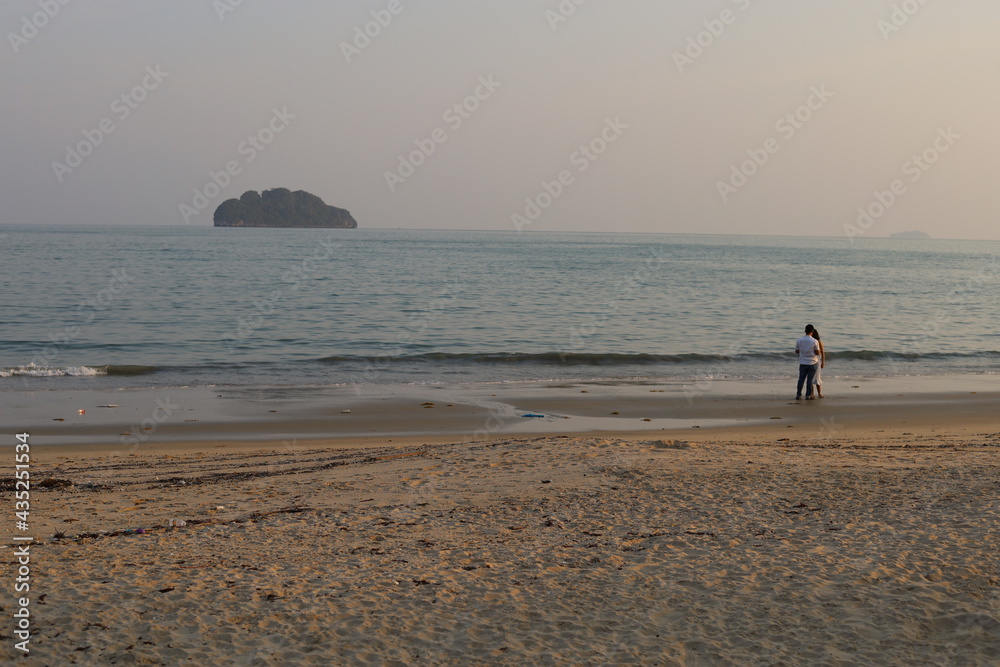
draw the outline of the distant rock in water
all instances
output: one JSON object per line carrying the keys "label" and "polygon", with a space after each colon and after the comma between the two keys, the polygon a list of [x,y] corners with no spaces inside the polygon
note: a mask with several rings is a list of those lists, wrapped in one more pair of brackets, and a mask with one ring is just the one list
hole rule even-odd
{"label": "distant rock in water", "polygon": [[214,214],[214,227],[267,227],[290,228],[357,228],[357,223],[348,211],[326,204],[318,197],[302,190],[293,192],[285,188],[276,188],[259,193],[255,191],[247,191],[238,199],[228,199],[218,206]]}
{"label": "distant rock in water", "polygon": [[890,233],[889,238],[909,239],[928,239],[932,238],[926,233],[921,231],[907,231],[905,232]]}

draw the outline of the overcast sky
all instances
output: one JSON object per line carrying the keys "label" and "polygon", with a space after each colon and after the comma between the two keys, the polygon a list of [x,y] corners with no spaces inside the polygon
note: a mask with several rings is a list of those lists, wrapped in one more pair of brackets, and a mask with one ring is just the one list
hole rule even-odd
{"label": "overcast sky", "polygon": [[1000,4],[993,0],[588,0],[216,0],[6,0],[0,5],[2,108],[2,224],[211,225],[215,206],[250,189],[302,188],[352,212],[361,227],[551,231],[600,231],[881,236],[916,228],[939,238],[995,239],[1000,93]]}

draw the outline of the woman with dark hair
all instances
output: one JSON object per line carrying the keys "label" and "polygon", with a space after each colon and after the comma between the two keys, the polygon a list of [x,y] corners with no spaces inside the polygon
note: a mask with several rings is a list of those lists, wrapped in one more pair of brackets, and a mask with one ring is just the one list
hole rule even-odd
{"label": "woman with dark hair", "polygon": [[821,369],[825,367],[825,359],[826,361],[825,351],[818,332],[815,328],[809,334],[816,340],[819,350],[819,362],[817,366],[814,383],[818,398],[824,398],[822,392]]}

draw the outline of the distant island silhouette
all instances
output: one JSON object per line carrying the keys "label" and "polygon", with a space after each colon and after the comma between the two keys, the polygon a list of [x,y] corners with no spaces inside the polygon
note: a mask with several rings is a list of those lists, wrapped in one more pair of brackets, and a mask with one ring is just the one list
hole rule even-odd
{"label": "distant island silhouette", "polygon": [[357,223],[347,210],[325,204],[320,197],[301,190],[293,192],[285,188],[276,188],[258,193],[254,191],[247,191],[238,199],[228,199],[218,206],[213,215],[214,227],[265,227],[288,228],[357,228]]}
{"label": "distant island silhouette", "polygon": [[902,232],[891,233],[888,238],[911,239],[930,239],[931,237],[927,233],[920,231],[906,231]]}

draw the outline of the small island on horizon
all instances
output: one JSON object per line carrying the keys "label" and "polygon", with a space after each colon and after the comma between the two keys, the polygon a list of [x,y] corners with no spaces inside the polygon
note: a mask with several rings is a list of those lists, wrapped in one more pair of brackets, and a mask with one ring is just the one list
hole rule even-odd
{"label": "small island on horizon", "polygon": [[284,187],[258,192],[251,190],[246,192],[238,199],[228,199],[218,206],[213,215],[214,227],[263,227],[286,228],[357,228],[357,223],[349,211],[326,204],[317,196],[302,190],[293,192]]}
{"label": "small island on horizon", "polygon": [[921,231],[905,231],[903,232],[890,233],[889,238],[906,239],[916,239],[925,240],[931,238],[929,234]]}

